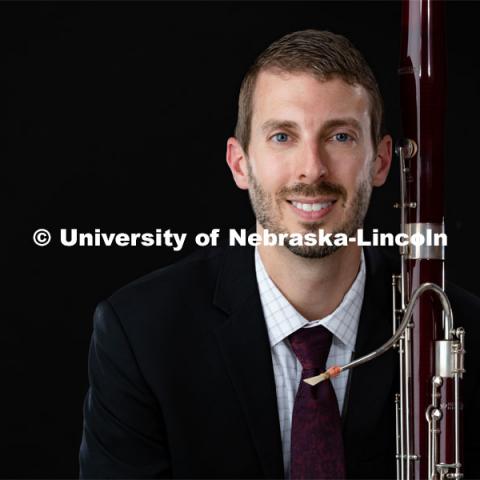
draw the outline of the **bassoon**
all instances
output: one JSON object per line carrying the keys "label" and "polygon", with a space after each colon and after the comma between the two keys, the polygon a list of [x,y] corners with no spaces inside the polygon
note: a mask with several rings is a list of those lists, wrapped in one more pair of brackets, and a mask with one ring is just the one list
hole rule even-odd
{"label": "bassoon", "polygon": [[[397,422],[397,477],[402,478],[462,478],[462,422],[461,381],[464,371],[463,361],[465,331],[461,328],[454,328],[451,308],[445,293],[445,257],[443,247],[409,245],[408,249],[401,249],[402,273],[395,280],[399,281],[401,294],[400,307],[394,315],[408,313],[409,321],[398,344],[401,375],[400,392],[396,400]],[[437,233],[444,233],[444,139],[446,86],[445,2],[436,0],[404,0],[402,7],[402,30],[399,73],[400,77],[403,133],[406,139],[397,146],[401,172],[401,229],[410,236],[416,233],[425,234],[428,229]]]}
{"label": "bassoon", "polygon": [[396,206],[400,211],[400,232],[412,240],[407,245],[400,247],[401,271],[392,277],[392,317],[394,333],[390,340],[376,350],[341,367],[333,367],[323,374],[306,380],[311,385],[374,359],[392,347],[398,349],[400,378],[399,393],[395,396],[396,424],[396,454],[397,476],[398,480],[425,479],[438,480],[462,478],[462,416],[461,381],[464,371],[464,349],[465,333],[463,328],[454,328],[452,309],[445,293],[445,258],[443,244],[437,245],[413,241],[414,237],[425,239],[444,234],[444,134],[446,91],[445,3],[440,0],[402,0],[400,76],[403,140],[397,142],[396,151],[400,166],[400,201]]}

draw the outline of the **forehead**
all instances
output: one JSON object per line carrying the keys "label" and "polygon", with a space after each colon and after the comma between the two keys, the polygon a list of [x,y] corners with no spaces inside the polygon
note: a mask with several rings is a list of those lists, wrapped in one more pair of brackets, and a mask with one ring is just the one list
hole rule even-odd
{"label": "forehead", "polygon": [[271,118],[294,121],[300,123],[307,121],[311,123],[321,123],[335,118],[348,117],[356,118],[366,129],[370,128],[369,96],[365,88],[360,85],[352,85],[337,77],[323,81],[309,73],[297,73],[279,72],[267,70],[259,73],[256,83],[253,96],[252,127],[256,126]]}

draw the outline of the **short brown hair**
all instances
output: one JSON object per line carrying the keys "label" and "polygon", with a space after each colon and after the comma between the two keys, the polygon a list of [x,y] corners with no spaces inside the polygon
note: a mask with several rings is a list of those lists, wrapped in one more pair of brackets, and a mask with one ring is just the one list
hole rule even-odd
{"label": "short brown hair", "polygon": [[370,99],[371,133],[373,144],[377,145],[384,133],[383,116],[383,101],[375,78],[372,71],[362,55],[347,38],[330,32],[310,29],[287,34],[273,43],[262,53],[258,57],[246,74],[241,85],[238,106],[238,114],[235,135],[245,152],[247,152],[250,140],[253,108],[253,95],[257,78],[260,72],[271,69],[290,73],[299,72],[311,73],[321,81],[325,81],[338,76],[350,85],[357,84],[363,86],[368,92]]}

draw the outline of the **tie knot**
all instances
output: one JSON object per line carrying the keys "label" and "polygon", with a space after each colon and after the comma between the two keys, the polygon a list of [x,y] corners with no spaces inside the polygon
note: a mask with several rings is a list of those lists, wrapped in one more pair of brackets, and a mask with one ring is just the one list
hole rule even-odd
{"label": "tie knot", "polygon": [[302,328],[293,333],[289,336],[290,342],[293,350],[304,370],[317,369],[324,371],[332,341],[332,333],[324,327],[320,325],[319,326],[308,328]]}

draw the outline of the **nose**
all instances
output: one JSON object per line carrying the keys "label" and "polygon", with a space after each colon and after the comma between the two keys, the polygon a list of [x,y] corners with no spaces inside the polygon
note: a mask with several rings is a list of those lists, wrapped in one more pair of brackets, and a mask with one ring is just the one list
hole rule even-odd
{"label": "nose", "polygon": [[326,152],[322,152],[319,143],[315,140],[310,142],[306,143],[299,159],[297,175],[298,180],[307,183],[314,183],[328,175],[328,171],[326,161]]}

